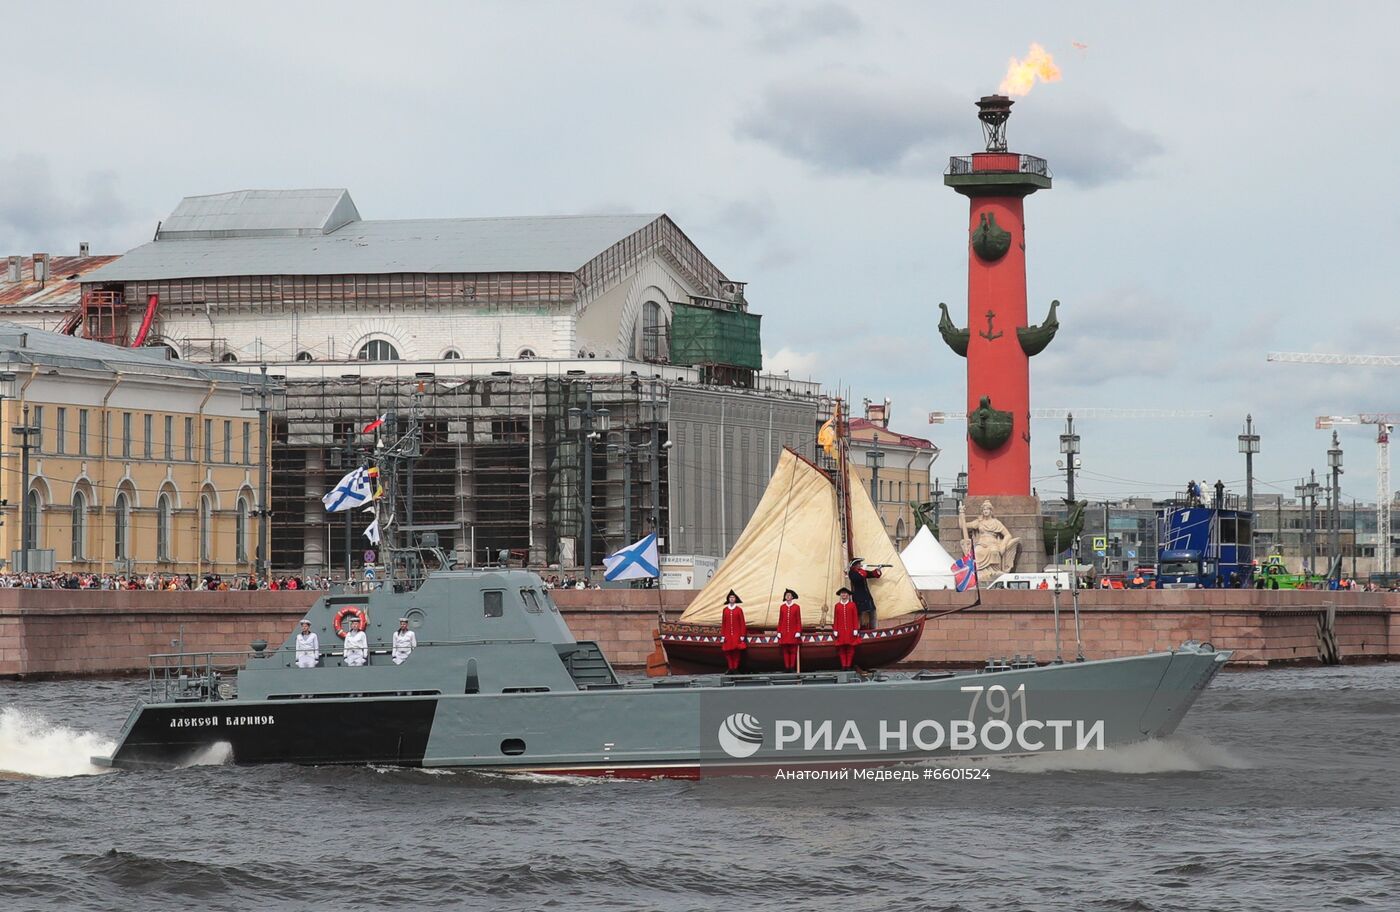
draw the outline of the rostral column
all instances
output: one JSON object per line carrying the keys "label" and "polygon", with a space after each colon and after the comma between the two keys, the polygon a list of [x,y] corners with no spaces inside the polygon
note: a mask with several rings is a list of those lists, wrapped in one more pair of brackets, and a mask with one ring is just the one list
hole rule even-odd
{"label": "rostral column", "polygon": [[1043,324],[1028,326],[1025,259],[1024,198],[1038,190],[1051,188],[1051,176],[1045,159],[1007,151],[1006,128],[1013,102],[1004,95],[990,95],[976,102],[987,151],[951,158],[944,184],[970,199],[967,328],[957,328],[943,304],[939,330],[945,342],[967,360],[967,512],[974,515],[984,501],[991,500],[998,516],[1021,541],[1019,568],[1042,565],[1039,505],[1030,495],[1029,358],[1046,348],[1059,326],[1054,301]]}

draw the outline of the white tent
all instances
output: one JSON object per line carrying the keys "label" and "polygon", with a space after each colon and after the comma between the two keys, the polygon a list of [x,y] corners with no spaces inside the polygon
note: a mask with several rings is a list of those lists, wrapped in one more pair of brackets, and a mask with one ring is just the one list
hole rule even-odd
{"label": "white tent", "polygon": [[920,589],[948,589],[955,588],[952,566],[955,561],[934,536],[928,527],[924,525],[901,553],[901,559],[916,587]]}

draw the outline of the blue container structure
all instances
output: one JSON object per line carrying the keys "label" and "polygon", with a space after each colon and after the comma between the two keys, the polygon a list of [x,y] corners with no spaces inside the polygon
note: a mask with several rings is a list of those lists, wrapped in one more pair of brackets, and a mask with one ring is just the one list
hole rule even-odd
{"label": "blue container structure", "polygon": [[1253,515],[1250,511],[1197,506],[1167,508],[1158,512],[1158,587],[1163,588],[1226,588],[1251,586],[1254,569],[1251,540]]}

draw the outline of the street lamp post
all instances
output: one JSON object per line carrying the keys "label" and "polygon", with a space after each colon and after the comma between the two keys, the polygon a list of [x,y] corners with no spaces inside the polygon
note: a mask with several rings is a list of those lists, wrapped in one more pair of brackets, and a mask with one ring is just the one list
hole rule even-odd
{"label": "street lamp post", "polygon": [[1340,476],[1343,472],[1343,454],[1337,432],[1333,430],[1331,447],[1328,451],[1328,463],[1331,473],[1331,481],[1329,495],[1329,522],[1331,533],[1331,553],[1336,579],[1340,579],[1341,573],[1340,524]]}
{"label": "street lamp post", "polygon": [[880,448],[878,434],[874,434],[872,448],[866,451],[866,463],[870,467],[872,475],[871,480],[871,500],[875,504],[878,515],[880,500],[878,493],[879,473],[885,454]]}
{"label": "street lamp post", "polygon": [[965,514],[964,502],[968,491],[968,473],[965,471],[960,471],[957,476],[953,491],[956,501],[959,520],[959,529],[961,529],[962,518]]}
{"label": "street lamp post", "polygon": [[272,513],[268,506],[270,414],[274,411],[285,411],[287,402],[287,387],[270,385],[266,363],[261,368],[261,380],[258,386],[242,387],[242,408],[246,411],[257,411],[259,418],[260,457],[259,478],[259,509],[255,512],[259,520],[257,565],[256,574],[265,578],[270,573],[269,528],[268,523]]}
{"label": "street lamp post", "polygon": [[940,479],[935,476],[935,481],[931,492],[934,515],[934,526],[933,531],[935,539],[939,537],[941,514],[941,499],[944,493],[940,485]]}
{"label": "street lamp post", "polygon": [[1071,505],[1075,502],[1074,479],[1076,457],[1080,452],[1080,436],[1074,432],[1073,415],[1068,413],[1066,421],[1066,431],[1059,436],[1060,451],[1065,457],[1065,465],[1067,489],[1066,502]]}
{"label": "street lamp post", "polygon": [[1246,463],[1246,510],[1251,514],[1250,521],[1251,525],[1250,548],[1251,557],[1253,557],[1254,534],[1256,525],[1253,514],[1254,508],[1254,495],[1252,461],[1254,454],[1259,452],[1260,436],[1254,432],[1252,424],[1252,415],[1247,414],[1244,431],[1237,438],[1240,452],[1245,455]]}
{"label": "street lamp post", "polygon": [[[3,409],[3,401],[7,399],[16,399],[17,375],[11,371],[0,372],[0,409]],[[7,500],[0,499],[0,506],[7,506]],[[0,435],[0,450],[3,450],[3,437]],[[22,492],[20,502],[22,511],[24,501]],[[0,456],[4,455],[0,451]]]}
{"label": "street lamp post", "polygon": [[583,503],[582,507],[583,543],[582,566],[585,580],[591,581],[592,559],[592,444],[610,429],[610,411],[606,408],[593,409],[593,386],[588,383],[585,387],[585,408],[572,407],[568,411],[568,428],[578,433],[582,450],[582,480]]}
{"label": "street lamp post", "polygon": [[31,443],[31,438],[40,434],[42,429],[31,426],[29,420],[29,405],[23,407],[23,425],[12,429],[13,433],[20,437],[22,441],[20,445],[22,455],[21,468],[21,477],[22,481],[20,497],[21,530],[19,554],[19,572],[28,572],[29,567],[28,562],[31,525],[37,517],[31,516],[29,509],[30,451],[36,446]]}

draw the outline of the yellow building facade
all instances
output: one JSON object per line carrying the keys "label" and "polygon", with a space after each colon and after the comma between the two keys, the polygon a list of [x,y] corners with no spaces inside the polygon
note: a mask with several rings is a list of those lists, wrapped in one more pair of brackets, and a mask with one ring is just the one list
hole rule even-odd
{"label": "yellow building facade", "polygon": [[[29,569],[85,573],[247,574],[255,570],[262,456],[258,413],[244,410],[242,388],[260,381],[239,372],[168,360],[163,349],[127,349],[0,323],[0,369],[8,396],[0,406],[4,429],[0,498],[4,500],[0,545],[8,570],[19,569],[22,543],[26,545]],[[29,447],[26,485],[23,445],[27,436]],[[28,435],[13,429],[31,427]]]}
{"label": "yellow building facade", "polygon": [[930,441],[889,430],[885,413],[886,406],[867,404],[867,418],[853,418],[849,423],[850,446],[848,455],[857,478],[862,482],[897,549],[903,549],[918,531],[914,505],[930,500],[930,470],[940,451]]}

